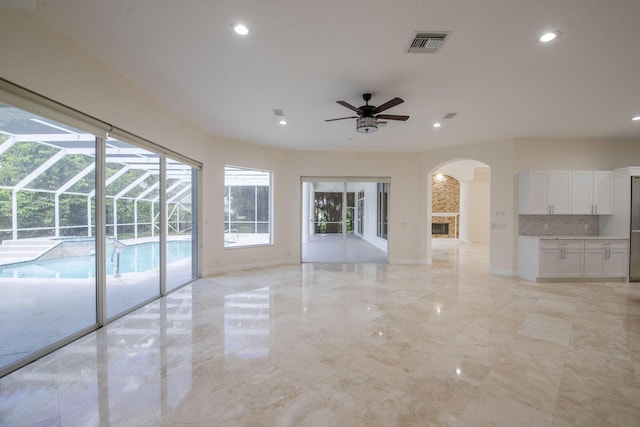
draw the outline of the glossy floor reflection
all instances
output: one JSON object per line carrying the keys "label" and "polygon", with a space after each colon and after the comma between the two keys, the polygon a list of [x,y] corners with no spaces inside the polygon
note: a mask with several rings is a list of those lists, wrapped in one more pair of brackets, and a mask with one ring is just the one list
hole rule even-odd
{"label": "glossy floor reflection", "polygon": [[94,425],[146,426],[165,425],[228,426],[411,426],[640,425],[640,283],[561,283],[539,284],[487,274],[487,247],[447,245],[436,252],[432,266],[312,264],[284,266],[240,272],[203,279],[108,326],[0,380],[0,423],[4,425],[87,426]]}

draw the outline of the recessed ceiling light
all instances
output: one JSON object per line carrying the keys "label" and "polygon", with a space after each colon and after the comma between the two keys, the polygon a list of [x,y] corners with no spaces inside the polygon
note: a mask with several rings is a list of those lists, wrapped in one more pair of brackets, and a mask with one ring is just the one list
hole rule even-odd
{"label": "recessed ceiling light", "polygon": [[634,121],[640,121],[640,116],[635,116],[631,119]]}
{"label": "recessed ceiling light", "polygon": [[439,128],[441,127],[441,123],[437,122],[436,121],[433,125],[434,128]]}
{"label": "recessed ceiling light", "polygon": [[242,24],[238,24],[234,26],[234,30],[237,34],[242,35],[247,35],[249,32],[249,28]]}
{"label": "recessed ceiling light", "polygon": [[284,120],[280,120],[279,123],[281,125],[286,125],[287,123],[287,121],[283,119]]}
{"label": "recessed ceiling light", "polygon": [[539,41],[543,43],[547,43],[552,41],[557,38],[557,37],[559,34],[559,32],[555,31],[557,32],[547,32],[540,36]]}

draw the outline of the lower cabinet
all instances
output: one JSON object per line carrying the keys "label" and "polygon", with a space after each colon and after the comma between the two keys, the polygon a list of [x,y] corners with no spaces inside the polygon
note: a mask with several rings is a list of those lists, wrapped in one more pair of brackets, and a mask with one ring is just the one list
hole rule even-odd
{"label": "lower cabinet", "polygon": [[588,240],[585,243],[585,256],[584,277],[627,277],[628,271],[628,243],[624,240],[596,240],[592,241]]}
{"label": "lower cabinet", "polygon": [[584,248],[583,241],[550,241],[540,240],[539,278],[579,278],[583,276],[584,264]]}
{"label": "lower cabinet", "polygon": [[550,279],[597,279],[624,278],[628,277],[628,239],[549,239],[521,236],[518,243],[518,276],[532,281]]}

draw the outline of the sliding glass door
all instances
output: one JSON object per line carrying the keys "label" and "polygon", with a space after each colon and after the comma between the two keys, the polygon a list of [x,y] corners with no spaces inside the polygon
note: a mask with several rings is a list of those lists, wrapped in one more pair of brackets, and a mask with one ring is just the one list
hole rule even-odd
{"label": "sliding glass door", "polygon": [[84,130],[79,122],[77,128],[0,102],[0,376],[5,374],[145,303],[187,283],[197,276],[197,168],[163,155],[161,148],[131,135],[117,138],[115,130],[110,137],[89,125]]}
{"label": "sliding glass door", "polygon": [[[387,230],[389,182],[368,181],[330,180],[323,181],[310,179],[302,181],[302,262],[357,263],[388,263],[387,231],[381,238],[376,231],[380,228]],[[381,184],[386,190],[386,195],[379,204],[377,189]],[[383,225],[379,225],[378,217],[383,219]]]}
{"label": "sliding glass door", "polygon": [[96,284],[94,256],[96,243],[94,235],[95,219],[92,213],[93,201],[89,194],[95,183],[95,137],[79,130],[0,103],[0,370],[63,339],[96,325]]}
{"label": "sliding glass door", "polygon": [[312,182],[303,184],[306,188],[306,201],[305,206],[307,214],[307,220],[303,227],[304,240],[302,258],[302,262],[343,262],[345,223],[343,219],[344,182]]}

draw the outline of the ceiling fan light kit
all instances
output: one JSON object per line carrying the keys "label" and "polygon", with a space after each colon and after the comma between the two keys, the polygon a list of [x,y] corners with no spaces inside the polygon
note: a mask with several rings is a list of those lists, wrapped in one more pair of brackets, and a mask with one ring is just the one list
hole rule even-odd
{"label": "ceiling fan light kit", "polygon": [[351,116],[325,120],[325,122],[356,118],[356,131],[360,133],[372,133],[377,131],[378,125],[385,122],[379,122],[378,119],[404,121],[408,120],[409,116],[399,115],[377,114],[404,102],[401,98],[396,97],[377,107],[367,104],[371,97],[371,93],[365,93],[362,97],[365,102],[365,106],[356,107],[344,101],[335,101],[339,104],[357,113],[357,116]]}
{"label": "ceiling fan light kit", "polygon": [[357,132],[362,133],[369,133],[376,132],[378,128],[378,123],[376,118],[372,117],[359,117],[356,121],[356,128]]}

